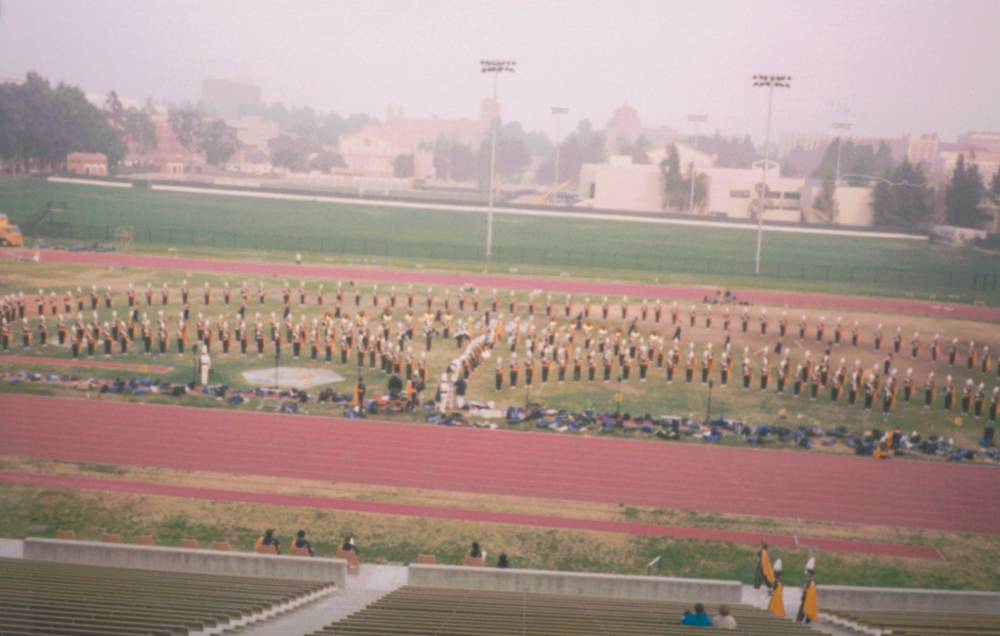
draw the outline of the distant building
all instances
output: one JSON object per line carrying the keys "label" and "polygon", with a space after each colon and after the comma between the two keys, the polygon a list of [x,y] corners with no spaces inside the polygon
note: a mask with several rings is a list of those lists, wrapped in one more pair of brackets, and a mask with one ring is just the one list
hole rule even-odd
{"label": "distant building", "polygon": [[67,155],[66,164],[67,172],[73,174],[93,176],[108,176],[108,163],[106,155],[102,153],[72,152]]}
{"label": "distant building", "polygon": [[664,196],[664,180],[662,172],[657,165],[647,164],[634,164],[629,156],[614,155],[609,158],[609,163],[599,164],[584,164],[581,169],[579,180],[580,206],[600,209],[657,212],[663,210]]}
{"label": "distant building", "polygon": [[917,165],[922,164],[929,169],[936,170],[938,160],[939,146],[940,142],[936,133],[931,133],[914,137],[908,134],[904,136],[906,143],[906,158],[912,164]]}
{"label": "distant building", "polygon": [[131,164],[155,166],[157,171],[165,175],[182,175],[186,173],[199,171],[204,167],[205,163],[203,155],[188,150],[181,145],[170,127],[167,115],[162,113],[153,113],[150,117],[155,129],[157,142],[156,148],[144,153],[133,141],[129,141],[126,162]]}
{"label": "distant building", "polygon": [[244,148],[255,149],[270,154],[269,142],[280,135],[280,128],[278,123],[266,120],[259,116],[250,115],[234,119],[227,119],[225,124],[235,130],[240,143]]}
{"label": "distant building", "polygon": [[275,122],[269,121],[255,115],[249,115],[238,118],[226,120],[226,125],[234,129],[241,146],[227,161],[227,168],[239,172],[258,174],[268,173],[273,170],[270,158],[270,142],[280,136],[280,126]]}
{"label": "distant building", "polygon": [[248,81],[215,79],[207,79],[202,81],[202,106],[209,115],[225,119],[234,119],[254,112],[263,105],[260,88]]}
{"label": "distant building", "polygon": [[434,178],[433,149],[438,138],[444,138],[453,144],[466,145],[476,152],[499,113],[499,106],[492,99],[483,99],[480,105],[480,115],[478,119],[409,118],[404,115],[402,109],[395,105],[388,105],[385,123],[369,124],[354,134],[341,138],[337,148],[347,167],[334,171],[350,175],[378,177],[394,177],[394,162],[398,156],[412,154],[414,158],[414,178]]}
{"label": "distant building", "polygon": [[954,144],[948,143],[942,143],[939,152],[939,161],[942,179],[947,180],[951,178],[960,155],[964,156],[965,165],[977,164],[984,185],[988,186],[993,176],[1000,167],[1000,153],[994,153],[977,146],[959,143]]}
{"label": "distant building", "polygon": [[627,103],[615,110],[612,117],[607,123],[605,130],[605,141],[608,148],[617,148],[620,143],[631,144],[642,134],[642,124],[637,110]]}
{"label": "distant building", "polygon": [[[764,161],[753,162],[751,169],[727,168],[710,168],[706,172],[709,181],[708,198],[705,208],[711,214],[722,215],[734,219],[744,219],[755,218],[753,206],[757,196],[757,190],[762,181]],[[780,164],[769,160],[767,177],[768,189],[766,209],[764,220],[771,221],[799,222],[801,218],[801,202],[805,181],[801,178],[781,177]]]}
{"label": "distant building", "polygon": [[1000,132],[973,131],[964,134],[958,137],[957,142],[964,145],[972,146],[989,153],[1000,155]]}

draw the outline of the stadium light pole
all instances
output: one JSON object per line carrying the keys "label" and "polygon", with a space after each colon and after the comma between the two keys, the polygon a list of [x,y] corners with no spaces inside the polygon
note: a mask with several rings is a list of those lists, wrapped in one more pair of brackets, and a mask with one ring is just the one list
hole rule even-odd
{"label": "stadium light pole", "polygon": [[[838,134],[837,141],[837,152],[836,173],[834,185],[834,200],[836,200],[836,192],[840,185],[841,175],[841,162],[843,143],[843,137]],[[832,128],[836,130],[849,130],[852,125],[848,122],[832,122]],[[831,205],[831,223],[836,221],[835,217],[837,210],[837,206],[835,202]]]}
{"label": "stadium light pole", "polygon": [[[689,114],[686,119],[694,125],[695,133],[694,137],[696,149],[700,148],[700,141],[699,136],[700,128],[700,124],[707,121],[707,116],[700,114]],[[694,207],[695,181],[694,159],[690,162],[691,184],[689,198],[689,211],[693,211]]]}
{"label": "stadium light pole", "polygon": [[516,61],[510,60],[495,60],[480,60],[481,73],[493,73],[494,77],[493,90],[493,105],[497,109],[492,124],[489,187],[486,251],[485,259],[488,263],[492,257],[492,239],[495,169],[497,129],[499,117],[498,94],[498,80],[501,73],[515,71]]}
{"label": "stadium light pole", "polygon": [[764,150],[764,161],[762,167],[762,184],[760,190],[760,209],[758,213],[758,226],[754,275],[759,276],[762,243],[763,219],[766,209],[768,191],[767,186],[767,174],[769,165],[769,147],[774,88],[790,88],[791,77],[784,75],[761,75],[753,75],[753,87],[768,87],[768,104]]}
{"label": "stadium light pole", "polygon": [[554,176],[553,179],[553,198],[555,198],[558,189],[559,181],[560,138],[559,116],[566,115],[570,112],[568,107],[559,107],[553,106],[551,109],[551,114],[556,116],[555,151]]}
{"label": "stadium light pole", "polygon": [[[838,134],[838,147],[836,169],[835,187],[838,186],[841,178],[841,159],[843,142],[843,138]],[[836,130],[848,130],[851,128],[851,124],[847,122],[833,122],[832,128]]]}

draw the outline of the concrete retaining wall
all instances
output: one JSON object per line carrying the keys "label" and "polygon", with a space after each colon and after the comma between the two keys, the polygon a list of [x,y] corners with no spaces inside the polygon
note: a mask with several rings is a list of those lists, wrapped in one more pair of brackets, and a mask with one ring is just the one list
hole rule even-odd
{"label": "concrete retaining wall", "polygon": [[314,581],[331,581],[341,588],[345,587],[347,571],[346,561],[342,559],[264,555],[253,553],[231,552],[213,550],[103,543],[86,541],[27,538],[24,543],[24,559],[99,566],[280,579]]}
{"label": "concrete retaining wall", "polygon": [[1000,593],[989,592],[965,591],[839,586],[821,584],[817,589],[820,609],[889,610],[899,610],[939,612],[1000,613]]}
{"label": "concrete retaining wall", "polygon": [[741,584],[735,581],[629,576],[529,570],[436,565],[410,565],[409,570],[409,585],[417,586],[589,596],[610,598],[684,601],[714,603],[739,603],[741,599]]}

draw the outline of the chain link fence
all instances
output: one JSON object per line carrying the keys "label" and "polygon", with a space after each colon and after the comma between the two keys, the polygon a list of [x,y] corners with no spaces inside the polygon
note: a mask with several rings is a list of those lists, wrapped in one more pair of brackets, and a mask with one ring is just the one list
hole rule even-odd
{"label": "chain link fence", "polygon": [[[392,259],[476,262],[484,260],[484,247],[474,245],[331,236],[286,236],[278,234],[246,233],[178,228],[134,227],[131,234],[133,243],[158,245],[297,252]],[[564,247],[494,246],[492,260],[497,263],[512,266],[532,265],[553,268],[598,270],[627,270],[726,277],[752,277],[752,261],[697,257],[665,251],[655,254],[609,250],[599,252]],[[863,285],[890,285],[905,289],[950,292],[965,290],[997,291],[1000,287],[1000,272],[960,270],[952,267],[911,269],[797,262],[777,262],[765,259],[761,266],[761,276],[773,279]],[[119,228],[110,225],[99,226],[44,222],[33,228],[32,237],[87,242],[114,242]]]}

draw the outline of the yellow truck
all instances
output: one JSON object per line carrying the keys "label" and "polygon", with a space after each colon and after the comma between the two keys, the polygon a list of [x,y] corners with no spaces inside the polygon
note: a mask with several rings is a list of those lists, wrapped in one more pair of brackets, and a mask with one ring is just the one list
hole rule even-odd
{"label": "yellow truck", "polygon": [[18,226],[10,224],[7,215],[0,213],[0,246],[7,246],[18,247],[23,246],[23,237]]}

